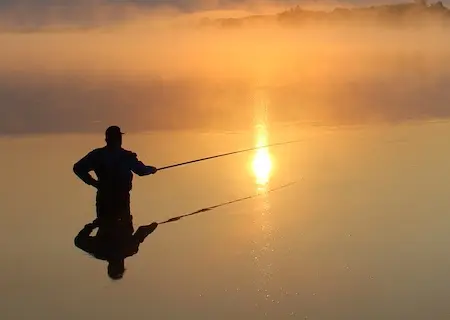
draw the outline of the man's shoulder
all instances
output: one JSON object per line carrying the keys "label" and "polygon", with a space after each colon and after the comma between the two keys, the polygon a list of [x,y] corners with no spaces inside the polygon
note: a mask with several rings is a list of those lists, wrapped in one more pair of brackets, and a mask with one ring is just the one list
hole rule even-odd
{"label": "man's shoulder", "polygon": [[137,159],[137,154],[135,152],[125,149],[122,148],[122,151],[123,155],[127,157],[127,158],[136,159]]}
{"label": "man's shoulder", "polygon": [[99,148],[93,149],[89,154],[89,156],[93,159],[115,158],[119,155],[122,159],[133,160],[137,159],[137,154],[129,150],[121,148],[118,153],[117,150],[111,150],[106,147],[101,147]]}
{"label": "man's shoulder", "polygon": [[96,148],[92,150],[88,153],[88,156],[93,157],[97,157],[105,153],[105,148],[103,147],[98,147],[100,148]]}
{"label": "man's shoulder", "polygon": [[102,163],[112,156],[106,147],[100,147],[92,150],[87,154],[86,159],[88,161],[93,164],[98,164]]}

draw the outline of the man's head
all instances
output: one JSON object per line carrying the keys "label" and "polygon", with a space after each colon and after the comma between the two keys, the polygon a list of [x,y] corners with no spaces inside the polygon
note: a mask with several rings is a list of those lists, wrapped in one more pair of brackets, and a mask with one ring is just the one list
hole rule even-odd
{"label": "man's head", "polygon": [[105,134],[105,140],[108,146],[117,147],[121,147],[122,143],[122,135],[124,134],[118,126],[111,126],[106,129]]}
{"label": "man's head", "polygon": [[110,260],[108,264],[108,276],[113,280],[118,280],[122,279],[123,275],[124,275],[125,271],[124,259],[113,259],[115,260]]}

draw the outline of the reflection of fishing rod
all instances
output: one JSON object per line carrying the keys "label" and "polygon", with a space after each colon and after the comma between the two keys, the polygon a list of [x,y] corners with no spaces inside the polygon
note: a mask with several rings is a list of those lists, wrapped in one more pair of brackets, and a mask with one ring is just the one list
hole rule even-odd
{"label": "reflection of fishing rod", "polygon": [[175,167],[189,164],[202,161],[211,159],[230,155],[240,153],[251,151],[264,148],[282,145],[298,142],[301,140],[293,140],[295,141],[291,141],[285,142],[272,144],[258,147],[250,148],[242,150],[225,153],[221,154],[193,160],[181,163],[170,165],[164,167],[158,168],[158,172],[159,171]]}
{"label": "reflection of fishing rod", "polygon": [[177,221],[185,217],[194,215],[208,211],[215,209],[219,207],[231,204],[245,200],[258,197],[263,195],[267,193],[273,192],[292,185],[296,183],[297,182],[292,182],[287,184],[271,189],[264,193],[255,194],[250,196],[245,197],[222,203],[217,205],[212,206],[201,209],[188,214],[186,214],[171,218],[163,222],[157,223],[160,224],[164,224]]}

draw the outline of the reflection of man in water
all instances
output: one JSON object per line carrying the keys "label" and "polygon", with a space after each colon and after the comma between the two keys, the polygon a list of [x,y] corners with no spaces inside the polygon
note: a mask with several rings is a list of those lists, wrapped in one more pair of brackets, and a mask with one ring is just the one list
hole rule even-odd
{"label": "reflection of man in water", "polygon": [[[139,245],[144,241],[147,236],[155,230],[158,225],[156,222],[149,225],[140,226],[135,233],[132,221],[132,216],[126,219],[110,220],[106,221],[97,219],[92,223],[87,224],[76,236],[74,241],[76,246],[80,249],[88,253],[97,259],[108,261],[108,274],[111,279],[117,280],[122,278],[125,271],[125,259],[136,254],[139,249]],[[97,226],[98,230],[95,236],[90,235]]]}
{"label": "reflection of man in water", "polygon": [[[122,133],[120,128],[116,126],[111,126],[106,131],[105,136],[106,146],[95,149],[90,152],[75,164],[73,168],[74,172],[81,180],[97,189],[96,205],[97,209],[97,218],[117,218],[130,216],[130,193],[132,186],[133,172],[140,176],[144,176],[156,173],[157,169],[152,166],[148,166],[144,164],[138,159],[136,154],[122,148]],[[89,171],[94,171],[98,180],[94,179],[90,174]]]}

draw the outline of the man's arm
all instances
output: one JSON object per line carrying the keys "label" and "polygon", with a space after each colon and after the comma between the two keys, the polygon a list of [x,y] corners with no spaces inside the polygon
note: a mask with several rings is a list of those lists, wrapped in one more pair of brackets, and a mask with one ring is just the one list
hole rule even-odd
{"label": "man's arm", "polygon": [[98,181],[92,177],[90,173],[89,172],[93,170],[93,156],[94,158],[93,152],[91,152],[74,164],[73,169],[74,173],[85,183],[88,185],[94,186],[96,189],[98,186]]}
{"label": "man's arm", "polygon": [[96,250],[95,245],[95,241],[90,235],[95,228],[97,227],[95,223],[90,223],[84,226],[84,227],[78,234],[75,238],[74,241],[75,246],[84,251],[90,254],[94,254]]}
{"label": "man's arm", "polygon": [[132,157],[131,170],[136,174],[140,176],[145,176],[156,173],[157,172],[157,168],[152,166],[145,165],[143,162],[138,159],[136,154],[134,153],[133,152]]}
{"label": "man's arm", "polygon": [[143,243],[146,238],[157,228],[158,224],[158,223],[155,222],[149,225],[140,226],[134,234],[133,237],[134,241],[138,244],[139,244]]}

